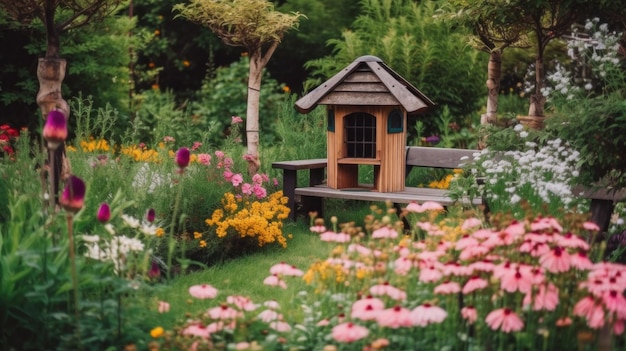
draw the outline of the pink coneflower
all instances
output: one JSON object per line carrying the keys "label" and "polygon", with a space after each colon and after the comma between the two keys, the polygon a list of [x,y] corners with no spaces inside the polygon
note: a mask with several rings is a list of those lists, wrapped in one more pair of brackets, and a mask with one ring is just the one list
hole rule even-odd
{"label": "pink coneflower", "polygon": [[411,318],[415,326],[425,327],[430,324],[437,323],[441,323],[447,316],[447,312],[439,307],[426,303],[414,308],[411,312]]}
{"label": "pink coneflower", "polygon": [[477,309],[472,306],[466,306],[461,309],[461,314],[462,318],[466,320],[469,324],[473,324],[477,319]]}
{"label": "pink coneflower", "polygon": [[473,274],[473,268],[469,266],[462,265],[456,261],[452,261],[454,262],[449,262],[442,266],[442,270],[443,274],[447,276],[451,275],[454,276],[469,276]]}
{"label": "pink coneflower", "polygon": [[376,321],[380,327],[386,327],[396,329],[402,327],[413,327],[413,321],[411,317],[411,312],[409,309],[399,306],[394,306],[394,307],[386,309],[379,311],[376,317]]}
{"label": "pink coneflower", "polygon": [[332,328],[331,336],[332,336],[334,340],[338,342],[349,343],[360,340],[368,336],[369,332],[368,328],[350,323],[342,323]]}
{"label": "pink coneflower", "polygon": [[323,225],[314,225],[309,228],[310,231],[315,233],[319,233],[319,234],[323,233],[327,230],[325,226]]}
{"label": "pink coneflower", "polygon": [[551,217],[539,217],[534,220],[530,225],[532,231],[538,231],[550,233],[558,232],[562,232],[562,227],[559,222],[555,218]]}
{"label": "pink coneflower", "polygon": [[548,252],[540,257],[539,261],[543,268],[550,272],[554,273],[567,272],[570,268],[570,255],[564,250],[560,247],[556,246]]}
{"label": "pink coneflower", "polygon": [[273,265],[270,269],[270,273],[273,274],[279,274],[285,276],[302,276],[303,272],[299,269],[292,265],[288,264],[284,262],[280,262],[280,263]]}
{"label": "pink coneflower", "polygon": [[559,318],[555,323],[556,326],[559,327],[564,327],[572,325],[573,322],[571,318],[569,317],[561,317],[563,318]]}
{"label": "pink coneflower", "polygon": [[368,297],[356,301],[352,304],[351,311],[351,318],[355,319],[368,320],[375,320],[380,311],[384,310],[384,305],[383,301],[377,298],[373,297]]}
{"label": "pink coneflower", "polygon": [[111,216],[110,206],[106,203],[102,203],[99,208],[97,214],[97,220],[102,223],[104,223],[108,222]]}
{"label": "pink coneflower", "polygon": [[377,296],[386,295],[395,300],[405,300],[407,295],[404,291],[395,287],[386,282],[382,284],[375,285],[370,288],[370,293]]}
{"label": "pink coneflower", "polygon": [[286,282],[280,278],[277,274],[272,274],[264,279],[263,284],[271,286],[277,286],[283,289],[287,288]]}
{"label": "pink coneflower", "polygon": [[168,302],[162,301],[158,301],[158,305],[157,309],[159,313],[165,313],[170,311],[170,305]]}
{"label": "pink coneflower", "polygon": [[613,331],[614,335],[621,335],[624,333],[625,327],[625,320],[623,319],[618,319],[614,321],[613,327]]}
{"label": "pink coneflower", "polygon": [[274,321],[270,322],[269,327],[277,331],[282,333],[291,331],[291,326],[286,322],[279,320]]}
{"label": "pink coneflower", "polygon": [[602,300],[607,310],[615,313],[619,316],[626,318],[626,299],[623,295],[623,293],[615,290],[610,290],[602,293]]}
{"label": "pink coneflower", "polygon": [[384,226],[382,227],[377,229],[373,231],[371,237],[374,239],[394,239],[398,237],[398,232],[389,226]]}
{"label": "pink coneflower", "polygon": [[231,119],[231,124],[238,124],[243,122],[243,119],[241,117],[237,116],[232,116]]}
{"label": "pink coneflower", "polygon": [[184,328],[182,332],[182,335],[194,336],[204,338],[202,339],[207,339],[209,338],[211,333],[209,329],[205,326],[199,323],[193,323]]}
{"label": "pink coneflower", "polygon": [[587,251],[589,250],[589,244],[584,240],[578,236],[569,232],[563,235],[557,234],[553,235],[553,240],[556,245],[567,248],[571,248],[576,249],[576,248]]}
{"label": "pink coneflower", "polygon": [[585,318],[588,326],[595,329],[602,327],[604,324],[604,310],[601,304],[597,304],[592,296],[587,296],[577,302],[573,309],[573,315],[583,317]]}
{"label": "pink coneflower", "polygon": [[524,306],[530,305],[532,301],[532,309],[536,311],[544,310],[551,311],[555,310],[559,302],[558,288],[552,283],[548,283],[546,288],[546,284],[539,285],[539,289],[537,293],[533,296],[531,293],[527,293],[524,298],[523,303]]}
{"label": "pink coneflower", "polygon": [[190,295],[196,298],[201,299],[214,298],[217,296],[218,290],[211,286],[212,285],[205,284],[201,284],[203,285],[195,285],[190,287],[189,290]]}
{"label": "pink coneflower", "polygon": [[495,268],[495,264],[492,261],[485,259],[479,261],[471,263],[468,267],[473,271],[489,272],[493,272]]}
{"label": "pink coneflower", "polygon": [[463,287],[462,292],[464,294],[468,294],[474,291],[485,288],[488,286],[488,281],[484,279],[479,276],[473,276],[467,281]]}
{"label": "pink coneflower", "polygon": [[422,213],[425,211],[420,204],[419,204],[415,202],[410,202],[405,208],[406,211],[414,213]]}
{"label": "pink coneflower", "polygon": [[65,116],[62,112],[57,110],[53,110],[48,113],[45,124],[43,128],[42,135],[47,142],[50,149],[55,149],[63,143],[66,139],[68,134],[67,127],[67,121]]}
{"label": "pink coneflower", "polygon": [[582,226],[583,226],[583,229],[591,231],[600,231],[600,227],[595,223],[590,221],[585,221]]}
{"label": "pink coneflower", "polygon": [[513,311],[507,308],[502,308],[493,311],[488,314],[485,321],[491,329],[496,330],[500,330],[506,333],[514,332],[523,329],[524,324],[520,317]]}
{"label": "pink coneflower", "polygon": [[63,191],[59,200],[59,203],[66,211],[75,213],[79,211],[83,207],[84,203],[84,199],[86,190],[85,183],[79,178],[75,176],[71,175],[66,182],[66,185]]}
{"label": "pink coneflower", "polygon": [[219,306],[209,309],[206,314],[212,319],[217,320],[227,320],[236,319],[240,314],[240,312],[234,309],[227,305],[224,304]]}
{"label": "pink coneflower", "polygon": [[481,245],[477,245],[473,246],[469,246],[462,250],[460,254],[459,253],[459,258],[462,260],[469,260],[474,259],[485,256],[487,254],[492,250],[489,247]]}
{"label": "pink coneflower", "polygon": [[263,307],[264,306],[268,308],[276,310],[280,309],[280,304],[275,300],[268,300],[263,303]]}
{"label": "pink coneflower", "polygon": [[177,150],[175,157],[175,160],[178,166],[181,170],[185,168],[189,165],[190,159],[190,151],[187,147],[182,147]]}
{"label": "pink coneflower", "polygon": [[474,217],[470,217],[472,218],[465,219],[461,226],[462,231],[463,230],[467,230],[478,227],[482,225],[482,221],[479,219]]}
{"label": "pink coneflower", "polygon": [[270,309],[269,309],[262,311],[257,317],[257,318],[266,323],[280,319],[279,318],[280,314],[274,310]]}
{"label": "pink coneflower", "polygon": [[229,297],[228,295],[226,302],[233,305],[238,308],[242,310],[249,311],[255,310],[258,306],[251,301],[248,297],[237,295],[230,295]]}
{"label": "pink coneflower", "polygon": [[459,283],[451,281],[447,281],[439,285],[434,288],[434,293],[437,294],[455,294],[461,291],[461,288]]}
{"label": "pink coneflower", "polygon": [[332,231],[327,231],[321,234],[320,235],[320,240],[322,241],[329,242],[346,243],[351,241],[351,237],[349,234],[345,233],[336,233]]}
{"label": "pink coneflower", "polygon": [[507,226],[504,230],[507,234],[515,238],[521,236],[526,233],[526,229],[525,224],[524,222],[513,221],[512,223]]}
{"label": "pink coneflower", "polygon": [[209,166],[210,164],[211,159],[211,155],[206,153],[201,153],[197,155],[197,158],[200,163],[206,166]]}
{"label": "pink coneflower", "polygon": [[[520,291],[522,293],[529,293],[532,288],[532,277],[530,267],[520,265],[514,269],[505,271],[501,276],[500,281],[502,290],[512,293],[516,291]],[[494,275],[495,277],[495,270]]]}
{"label": "pink coneflower", "polygon": [[399,275],[404,276],[408,274],[409,272],[413,267],[413,260],[407,257],[400,257],[394,261],[393,268],[395,273]]}
{"label": "pink coneflower", "polygon": [[469,235],[465,235],[455,243],[455,247],[454,248],[459,251],[465,249],[465,248],[479,245],[479,241],[475,238]]}
{"label": "pink coneflower", "polygon": [[422,209],[426,211],[443,211],[444,209],[444,207],[440,204],[436,202],[432,201],[424,201],[426,202],[422,203]]}
{"label": "pink coneflower", "polygon": [[570,262],[571,266],[579,270],[588,270],[592,268],[593,267],[593,263],[591,261],[588,257],[586,251],[582,250],[580,250],[576,253],[571,255],[570,258],[571,258]]}
{"label": "pink coneflower", "polygon": [[442,272],[438,269],[436,268],[434,264],[428,263],[427,262],[426,266],[421,269],[420,270],[419,281],[427,283],[430,282],[435,282],[441,279],[443,276]]}

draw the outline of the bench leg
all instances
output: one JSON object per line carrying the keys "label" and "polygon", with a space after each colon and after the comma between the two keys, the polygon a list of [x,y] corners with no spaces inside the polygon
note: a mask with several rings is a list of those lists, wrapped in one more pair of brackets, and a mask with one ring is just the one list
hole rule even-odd
{"label": "bench leg", "polygon": [[291,170],[283,169],[283,195],[288,198],[288,206],[290,210],[289,216],[292,220],[296,220],[296,211],[295,194],[295,190],[297,182],[297,170]]}
{"label": "bench leg", "polygon": [[[302,200],[304,207],[307,212],[314,211],[318,212],[318,217],[323,218],[324,216],[324,199],[317,197],[303,197]],[[325,168],[319,168],[317,169],[311,169],[309,179],[309,186],[313,186],[318,185],[323,183],[324,177]]]}
{"label": "bench leg", "polygon": [[611,217],[613,213],[614,209],[614,202],[611,200],[591,199],[590,211],[592,216],[591,221],[600,227],[600,236],[595,240],[601,240],[606,232],[607,232],[610,224]]}

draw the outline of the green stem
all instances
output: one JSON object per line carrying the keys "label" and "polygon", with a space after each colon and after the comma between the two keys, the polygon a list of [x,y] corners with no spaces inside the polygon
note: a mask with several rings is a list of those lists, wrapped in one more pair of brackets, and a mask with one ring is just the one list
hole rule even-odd
{"label": "green stem", "polygon": [[176,220],[181,198],[182,190],[182,186],[183,172],[181,168],[179,183],[178,186],[178,190],[175,201],[173,214],[172,215],[172,222],[170,228],[169,236],[168,241],[168,255],[167,260],[168,266],[167,273],[167,277],[168,281],[171,277],[172,265],[172,258],[174,251],[176,243],[174,237],[174,230],[176,226]]}
{"label": "green stem", "polygon": [[[48,174],[49,183],[48,190],[49,201],[48,205],[49,209],[49,214],[54,215],[56,207],[55,177],[55,170],[54,172],[55,164],[55,156],[54,158],[55,149],[49,147],[48,152],[49,167]],[[53,245],[56,245],[56,236],[53,230],[52,235],[52,239]]]}
{"label": "green stem", "polygon": [[69,243],[69,251],[71,268],[72,280],[73,293],[76,328],[75,330],[78,342],[81,350],[83,349],[80,335],[79,308],[78,280],[77,274],[75,253],[73,231],[73,214],[68,211],[67,218],[68,233]]}

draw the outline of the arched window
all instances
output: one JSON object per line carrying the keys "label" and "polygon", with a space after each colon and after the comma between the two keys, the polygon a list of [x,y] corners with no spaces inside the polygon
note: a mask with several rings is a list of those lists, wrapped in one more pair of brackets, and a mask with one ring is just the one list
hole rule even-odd
{"label": "arched window", "polygon": [[370,114],[359,112],[355,113],[352,113],[344,117],[344,139],[346,154],[345,156],[351,158],[376,158],[376,117]]}

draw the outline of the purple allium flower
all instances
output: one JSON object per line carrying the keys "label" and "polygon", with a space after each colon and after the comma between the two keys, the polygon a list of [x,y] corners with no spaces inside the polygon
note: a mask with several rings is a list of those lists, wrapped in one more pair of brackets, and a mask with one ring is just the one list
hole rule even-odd
{"label": "purple allium flower", "polygon": [[85,183],[81,179],[73,175],[66,181],[66,185],[59,201],[60,205],[67,211],[76,213],[83,207],[84,203],[84,198],[86,190]]}
{"label": "purple allium flower", "polygon": [[175,158],[177,165],[178,163],[179,168],[183,169],[189,165],[190,159],[190,151],[189,149],[185,147],[181,147],[176,153],[176,158]]}
{"label": "purple allium flower", "polygon": [[146,220],[149,222],[153,222],[155,220],[156,214],[154,209],[152,208],[151,208],[147,210],[146,215]]}
{"label": "purple allium flower", "polygon": [[428,136],[430,137],[425,138],[425,141],[431,144],[438,144],[440,140],[440,138],[438,136],[434,135],[432,136]]}
{"label": "purple allium flower", "polygon": [[104,223],[108,222],[111,216],[110,206],[106,203],[102,203],[99,208],[98,212],[97,213],[97,220],[102,223]]}
{"label": "purple allium flower", "polygon": [[67,122],[65,116],[62,112],[57,110],[52,110],[48,115],[42,133],[45,140],[47,141],[50,148],[55,149],[62,143],[66,140],[68,132],[67,129]]}

